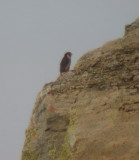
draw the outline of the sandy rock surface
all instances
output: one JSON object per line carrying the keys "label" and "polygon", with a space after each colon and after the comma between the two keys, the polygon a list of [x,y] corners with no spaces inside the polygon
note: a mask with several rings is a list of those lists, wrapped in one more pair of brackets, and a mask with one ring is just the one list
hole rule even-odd
{"label": "sandy rock surface", "polygon": [[127,25],[126,24],[124,37],[107,43],[103,46],[97,49],[84,54],[78,61],[74,68],[74,70],[63,74],[54,82],[47,84],[45,84],[42,90],[38,95],[33,110],[29,126],[26,132],[26,137],[22,154],[22,160],[139,160],[139,19],[131,24]]}

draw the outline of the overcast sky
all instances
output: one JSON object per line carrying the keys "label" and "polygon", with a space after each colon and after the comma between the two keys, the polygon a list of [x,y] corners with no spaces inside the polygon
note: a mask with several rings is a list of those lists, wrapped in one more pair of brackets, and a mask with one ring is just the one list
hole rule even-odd
{"label": "overcast sky", "polygon": [[101,46],[106,42],[124,36],[124,29],[125,25],[134,21],[139,15],[139,0],[0,0],[0,160],[20,160],[22,150],[25,138],[25,130],[28,126],[32,110],[37,94],[42,88],[45,83],[56,80],[59,74],[59,65],[65,51],[69,51],[73,52],[71,69],[72,69],[77,60],[86,52]]}

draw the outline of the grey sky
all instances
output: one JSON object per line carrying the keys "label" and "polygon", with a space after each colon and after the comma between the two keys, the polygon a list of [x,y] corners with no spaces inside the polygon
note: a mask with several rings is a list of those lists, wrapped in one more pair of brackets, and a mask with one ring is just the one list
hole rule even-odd
{"label": "grey sky", "polygon": [[21,156],[21,152],[25,138],[25,130],[28,126],[33,105],[38,92],[39,92],[44,84],[55,80],[59,74],[59,64],[65,51],[69,51],[73,52],[71,69],[78,59],[86,52],[101,46],[106,42],[123,36],[125,23],[126,24],[133,22],[139,15],[139,0],[0,0],[0,160],[19,160]]}

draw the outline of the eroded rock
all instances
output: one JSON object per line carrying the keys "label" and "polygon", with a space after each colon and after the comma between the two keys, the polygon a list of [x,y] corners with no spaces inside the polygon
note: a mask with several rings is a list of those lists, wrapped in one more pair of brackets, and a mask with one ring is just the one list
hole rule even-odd
{"label": "eroded rock", "polygon": [[22,154],[22,160],[139,160],[139,80],[139,18],[136,21],[126,27],[125,35],[123,38],[112,41],[97,49],[87,53],[80,58],[74,68],[74,70],[64,74],[55,81],[45,85],[42,90],[38,95],[32,114],[30,123],[26,133],[26,138]]}

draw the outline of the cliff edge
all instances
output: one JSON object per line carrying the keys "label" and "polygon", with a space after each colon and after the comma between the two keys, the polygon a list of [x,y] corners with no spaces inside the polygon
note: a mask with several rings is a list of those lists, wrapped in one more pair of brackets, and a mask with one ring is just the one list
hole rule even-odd
{"label": "cliff edge", "polygon": [[44,85],[42,90],[38,95],[33,110],[29,126],[26,132],[26,137],[22,153],[22,160],[139,160],[139,18],[135,22],[125,27],[125,33],[124,37],[107,43],[103,46],[87,53],[80,58],[72,71],[65,73],[55,81]]}

